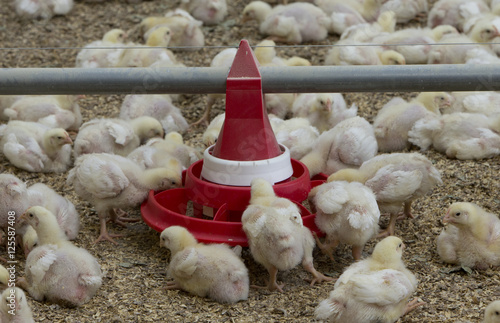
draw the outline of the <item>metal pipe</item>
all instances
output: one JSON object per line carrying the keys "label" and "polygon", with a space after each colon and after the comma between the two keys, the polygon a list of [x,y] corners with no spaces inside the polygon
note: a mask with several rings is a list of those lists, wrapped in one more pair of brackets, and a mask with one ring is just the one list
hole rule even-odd
{"label": "metal pipe", "polygon": [[[421,91],[500,91],[500,65],[461,65],[417,65],[395,66],[321,66],[299,67],[260,67],[263,91],[267,93],[345,92],[398,92]],[[73,68],[0,68],[0,95],[13,95],[76,94],[183,93],[188,94],[225,93],[228,68],[194,67],[173,67],[169,68],[109,68],[95,69]]]}

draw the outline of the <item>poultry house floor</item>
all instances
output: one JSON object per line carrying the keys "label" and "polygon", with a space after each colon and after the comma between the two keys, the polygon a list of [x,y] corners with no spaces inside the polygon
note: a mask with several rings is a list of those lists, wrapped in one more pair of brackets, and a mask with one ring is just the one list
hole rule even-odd
{"label": "poultry house floor", "polygon": [[[104,272],[103,284],[94,298],[79,308],[65,308],[58,305],[36,301],[28,297],[36,322],[309,322],[314,320],[314,307],[333,290],[334,282],[319,284],[312,287],[305,281],[310,275],[300,267],[279,274],[278,279],[285,283],[284,294],[252,288],[248,300],[232,305],[224,305],[179,291],[164,291],[168,250],[159,248],[159,234],[142,222],[131,224],[126,228],[109,225],[110,232],[125,234],[116,246],[108,242],[92,244],[98,233],[99,225],[95,211],[90,204],[79,199],[65,182],[67,174],[41,174],[25,172],[10,166],[7,160],[1,155],[1,171],[15,174],[30,185],[37,182],[45,183],[70,199],[77,207],[81,216],[82,230],[74,243],[87,249],[98,258]],[[474,202],[498,215],[500,201],[500,156],[478,161],[451,160],[433,150],[424,152],[442,173],[443,184],[426,197],[418,199],[412,207],[416,218],[396,222],[396,234],[402,238],[407,247],[403,257],[407,267],[418,277],[419,283],[415,296],[427,303],[402,318],[397,322],[454,322],[463,321],[480,322],[487,304],[500,297],[500,276],[498,270],[489,269],[484,272],[456,270],[440,261],[436,252],[435,240],[443,227],[441,220],[450,204],[457,201]],[[112,27],[130,30],[147,15],[162,15],[178,3],[174,1],[158,0],[129,4],[124,0],[111,0],[100,3],[76,1],[74,10],[66,16],[55,17],[50,20],[22,20],[15,15],[11,6],[4,4],[0,7],[0,67],[73,67],[78,48],[99,38]],[[240,15],[247,1],[230,0],[229,16],[218,26],[203,26],[206,46],[235,46],[245,37],[253,46],[263,39],[255,22],[241,24]],[[116,117],[124,95],[88,95],[80,101],[84,121],[99,117]],[[356,103],[359,107],[359,114],[371,121],[383,104],[396,94],[408,99],[416,93],[345,93],[347,104]],[[349,249],[341,246],[337,251],[333,263],[316,248],[314,255],[316,269],[337,278],[345,267],[353,262]],[[315,65],[321,65],[328,47],[305,45],[279,48],[278,55],[288,57],[296,55],[309,59]],[[174,52],[186,66],[209,66],[211,59],[222,48],[206,47],[192,52]],[[205,95],[186,95],[178,104],[187,120],[192,123],[202,114],[206,100]],[[246,248],[243,253],[244,260],[249,269],[251,283],[261,285],[266,282],[268,275],[264,268],[253,260]],[[201,139],[203,127],[199,126],[184,135],[185,141],[203,150]],[[19,262],[16,268],[18,277],[24,274],[24,257],[20,252],[16,255]],[[225,104],[220,99],[212,113],[212,118],[223,110]],[[327,39],[314,45],[330,45],[339,38],[331,35]],[[363,256],[370,255],[376,240],[372,239],[365,248]],[[131,33],[130,40],[140,42],[139,34]],[[139,209],[133,209],[130,214],[140,217]],[[425,25],[425,18],[411,25]],[[388,222],[384,217],[382,225]]]}

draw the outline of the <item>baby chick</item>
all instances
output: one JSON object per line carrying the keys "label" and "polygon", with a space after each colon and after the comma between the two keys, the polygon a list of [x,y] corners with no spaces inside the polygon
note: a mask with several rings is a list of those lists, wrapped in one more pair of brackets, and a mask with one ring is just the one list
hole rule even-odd
{"label": "baby chick", "polygon": [[23,290],[18,287],[14,287],[12,288],[8,288],[4,290],[0,297],[0,322],[5,323],[34,323],[32,312],[27,302],[26,296]]}
{"label": "baby chick", "polygon": [[352,245],[352,253],[354,260],[359,260],[364,246],[368,240],[377,235],[379,228],[378,222],[380,217],[380,212],[378,208],[375,196],[371,189],[360,183],[355,182],[351,183],[343,181],[335,181],[333,182],[325,183],[313,189],[309,196],[313,203],[317,211],[315,219],[315,223],[322,232],[326,233],[326,244],[322,244],[316,235],[317,243],[324,253],[328,255],[333,260],[333,252],[339,243]]}
{"label": "baby chick", "polygon": [[333,280],[316,271],[314,267],[312,254],[315,243],[311,231],[303,225],[299,209],[293,202],[287,199],[276,197],[272,185],[264,179],[257,178],[252,181],[250,204],[244,212],[241,219],[243,228],[247,236],[250,250],[254,259],[268,270],[270,277],[267,287],[271,291],[276,289],[283,293],[283,285],[279,285],[276,281],[278,270],[286,270],[294,268],[302,261],[303,267],[313,275],[311,285],[317,282]]}
{"label": "baby chick", "polygon": [[331,22],[329,17],[318,7],[310,3],[302,2],[298,2],[286,5],[279,5],[273,8],[269,4],[262,1],[252,1],[244,8],[243,15],[243,22],[256,19],[259,24],[259,30],[261,34],[270,35],[273,40],[297,44],[309,41],[320,41],[326,39],[328,32],[328,28]]}
{"label": "baby chick", "polygon": [[169,28],[165,26],[162,26],[152,31],[147,40],[145,45],[135,44],[126,49],[122,52],[117,64],[116,67],[148,67],[157,62],[163,61],[167,61],[173,64],[177,63],[177,60],[174,54],[166,48],[169,44],[171,37],[171,32]]}
{"label": "baby chick", "polygon": [[113,222],[124,225],[124,221],[137,221],[119,215],[115,209],[119,208],[136,207],[146,199],[150,190],[163,190],[181,186],[181,175],[177,169],[157,168],[145,170],[131,160],[125,157],[104,153],[84,154],[75,160],[75,164],[68,174],[67,183],[73,186],[76,193],[83,199],[90,202],[95,208],[101,224],[100,234],[95,243],[106,240],[116,243],[112,238],[117,236],[108,233],[106,225],[109,216]]}
{"label": "baby chick", "polygon": [[116,66],[126,46],[130,46],[125,43],[127,34],[123,29],[112,29],[105,33],[102,39],[94,41],[84,46],[84,48],[79,51],[76,57],[75,67],[89,68],[112,67]]}
{"label": "baby chick", "polygon": [[379,151],[384,152],[390,152],[403,150],[412,146],[408,140],[408,134],[417,120],[421,119],[430,113],[437,115],[441,114],[440,110],[451,105],[452,97],[448,94],[444,92],[422,92],[415,98],[408,102],[398,97],[392,99],[382,107],[373,121],[373,125],[378,144]]}
{"label": "baby chick", "polygon": [[137,118],[129,120],[125,120],[114,118],[108,118],[94,119],[86,122],[81,126],[78,134],[75,139],[73,155],[75,159],[84,154],[95,153],[112,153],[124,156],[128,155],[131,151],[138,147],[141,143],[145,143],[149,139],[155,137],[164,137],[163,127],[160,122],[155,118],[148,116],[142,116]]}
{"label": "baby chick", "polygon": [[52,128],[62,128],[66,130],[70,130],[77,131],[82,122],[82,118],[79,106],[77,102],[78,97],[71,95],[42,95],[40,96],[25,96],[15,102],[8,108],[4,110],[4,114],[11,120],[18,120],[36,122],[40,123]]}
{"label": "baby chick", "polygon": [[378,149],[377,143],[372,125],[366,119],[356,116],[342,121],[331,129],[322,133],[312,144],[312,150],[300,160],[307,166],[311,177],[317,174],[322,173],[329,175],[341,169],[348,168],[358,168],[364,162],[376,156]]}
{"label": "baby chick", "polygon": [[357,107],[354,103],[349,109],[341,93],[302,93],[297,96],[292,107],[292,112],[294,117],[301,117],[309,119],[311,125],[317,128],[321,132],[326,131],[332,128],[339,122],[348,118],[354,117],[357,113]]}
{"label": "baby chick", "polygon": [[74,240],[78,235],[80,227],[80,217],[73,203],[69,200],[48,186],[42,183],[37,183],[30,186],[28,190],[30,202],[30,206],[43,206],[55,215],[59,225],[66,235],[69,240]]}
{"label": "baby chick", "polygon": [[73,8],[74,4],[74,0],[15,0],[13,1],[16,13],[20,16],[24,18],[28,18],[35,19],[40,18],[45,19],[49,19],[56,15],[65,15],[69,13]]}
{"label": "baby chick", "polygon": [[177,8],[178,9],[168,11],[163,18],[154,16],[145,18],[139,25],[144,33],[143,37],[145,42],[154,30],[160,27],[165,26],[171,30],[171,38],[169,44],[172,47],[181,47],[176,50],[196,50],[196,48],[205,45],[205,40],[202,29],[203,22],[196,19],[184,10]]}
{"label": "baby chick", "polygon": [[372,189],[375,194],[381,212],[386,212],[390,214],[390,220],[387,229],[378,236],[394,235],[395,222],[402,207],[404,207],[403,216],[413,218],[411,211],[411,204],[413,200],[430,192],[435,185],[442,184],[441,176],[438,169],[433,166],[431,161],[423,155],[419,153],[393,153],[391,154],[381,154],[363,163],[359,169],[343,169],[331,175],[328,179],[329,182],[339,180],[355,181],[363,183],[367,186]]}
{"label": "baby chick", "polygon": [[172,132],[167,135],[165,139],[154,138],[150,140],[144,145],[140,146],[130,153],[127,157],[135,162],[142,167],[148,169],[146,168],[165,167],[173,169],[179,168],[179,173],[183,170],[188,168],[192,164],[202,158],[202,154],[195,149],[185,144],[184,143],[180,134],[176,132]]}
{"label": "baby chick", "polygon": [[500,136],[498,133],[500,130],[500,115],[492,116],[488,116],[478,113],[452,113],[439,116],[428,116],[417,121],[408,133],[408,140],[419,147],[423,150],[428,150],[431,146],[437,151],[443,153],[450,158],[455,158],[463,160],[476,159],[491,158],[500,154]]}
{"label": "baby chick", "polygon": [[2,265],[0,265],[0,285],[1,289],[8,287],[8,286],[10,275],[9,271]]}
{"label": "baby chick", "polygon": [[415,291],[417,286],[417,280],[414,274],[408,270],[402,260],[402,254],[405,247],[401,239],[392,236],[384,239],[377,243],[370,257],[350,265],[337,280],[334,287],[328,298],[320,302],[315,311],[316,319],[320,319],[338,323],[363,322],[395,322],[404,315],[419,306],[425,304],[415,299],[410,302],[407,301]]}
{"label": "baby chick", "polygon": [[144,94],[132,94],[130,95],[126,95],[120,108],[120,118],[126,120],[134,119],[143,116],[149,116],[159,120],[166,134],[173,131],[183,133],[187,130],[189,126],[179,108],[172,104],[172,98],[167,94],[160,95]]}
{"label": "baby chick", "polygon": [[298,117],[285,120],[269,114],[269,117],[272,128],[278,142],[279,143],[285,146],[289,149],[291,158],[300,159],[311,150],[311,143],[315,141],[319,136],[319,132],[316,127],[312,126],[307,118],[300,118]]}
{"label": "baby chick", "polygon": [[500,321],[500,301],[497,300],[492,302],[486,307],[484,317],[483,323],[499,323]]}
{"label": "baby chick", "polygon": [[35,122],[17,121],[10,121],[8,124],[0,125],[0,148],[3,152],[6,158],[15,166],[30,172],[54,172],[58,173],[66,171],[71,162],[71,144],[73,143],[67,132],[61,128],[52,128]]}
{"label": "baby chick", "polygon": [[391,49],[385,49],[379,46],[362,46],[366,43],[351,39],[341,39],[325,54],[325,65],[406,65],[405,57],[401,54]]}
{"label": "baby chick", "polygon": [[470,18],[476,15],[489,12],[490,8],[486,2],[482,0],[440,0],[434,3],[428,15],[428,27],[432,28],[441,25],[451,25],[457,28],[459,31],[463,31],[465,22]]}
{"label": "baby chick", "polygon": [[249,286],[248,270],[235,250],[224,244],[212,244],[206,245],[198,242],[188,230],[180,226],[171,226],[162,231],[160,238],[160,247],[168,248],[172,254],[167,273],[174,281],[167,283],[167,289],[181,289],[201,297],[208,297],[220,303],[234,303],[248,298]]}
{"label": "baby chick", "polygon": [[40,206],[35,206],[28,209],[20,218],[32,226],[38,234],[39,245],[30,252],[26,260],[25,272],[26,277],[18,280],[18,284],[29,292],[32,297],[39,301],[46,299],[53,302],[71,306],[80,306],[92,298],[100,287],[102,283],[102,274],[100,266],[96,259],[85,249],[77,247],[67,240],[65,233],[61,230],[54,215],[46,209]]}
{"label": "baby chick", "polygon": [[9,218],[13,215],[16,222],[19,218],[30,205],[29,195],[25,182],[14,175],[5,173],[1,173],[0,176],[0,198],[2,202],[0,205],[0,242],[2,239],[2,230],[6,232],[9,225]]}
{"label": "baby chick", "polygon": [[202,21],[207,25],[215,25],[221,23],[228,13],[227,7],[226,0],[181,0],[181,8],[186,10],[195,18]]}
{"label": "baby chick", "polygon": [[437,239],[437,250],[439,255],[443,261],[472,268],[485,269],[491,266],[500,266],[500,219],[494,214],[486,211],[476,204],[464,202],[456,202],[450,206],[442,222],[449,224],[446,229],[441,232]]}

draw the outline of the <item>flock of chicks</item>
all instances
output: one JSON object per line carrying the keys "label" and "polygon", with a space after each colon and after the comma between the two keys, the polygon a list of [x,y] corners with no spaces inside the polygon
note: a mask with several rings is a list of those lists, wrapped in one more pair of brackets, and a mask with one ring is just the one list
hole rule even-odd
{"label": "flock of chicks", "polygon": [[[424,150],[431,147],[451,158],[464,159],[490,158],[500,154],[500,124],[499,95],[495,92],[471,93],[423,92],[410,102],[397,97],[385,104],[372,123],[357,115],[356,104],[349,107],[340,93],[266,94],[266,105],[278,141],[289,148],[293,157],[305,163],[312,175],[327,175],[329,180],[311,190],[309,201],[316,214],[316,224],[326,236],[324,243],[303,226],[299,211],[293,202],[276,196],[270,183],[257,178],[252,184],[252,199],[242,218],[243,229],[247,235],[252,256],[269,271],[268,289],[282,291],[276,280],[278,271],[292,269],[300,263],[313,275],[312,283],[333,280],[314,269],[312,252],[316,243],[333,260],[333,251],[340,243],[350,245],[355,262],[338,278],[329,297],[320,302],[315,312],[316,318],[338,322],[392,322],[422,303],[417,300],[409,302],[418,282],[401,260],[404,244],[393,233],[398,216],[411,217],[411,203],[442,183],[439,171],[420,153],[398,153],[414,144]],[[93,205],[100,220],[101,230],[97,242],[105,239],[115,243],[105,224],[109,220],[121,225],[134,220],[126,217],[124,209],[138,206],[151,190],[164,190],[182,185],[180,172],[202,156],[199,151],[184,144],[182,134],[190,127],[175,104],[179,97],[166,95],[127,95],[123,101],[119,118],[101,118],[83,122],[76,96],[0,96],[1,116],[6,123],[0,126],[0,149],[13,166],[32,172],[68,172],[68,183],[80,197]],[[382,3],[366,0],[362,3],[318,0],[314,3],[299,3],[273,7],[262,1],[251,2],[242,13],[243,20],[256,19],[261,33],[270,37],[258,45],[255,54],[261,65],[298,66],[311,64],[300,56],[287,59],[276,57],[275,42],[301,43],[325,39],[329,33],[339,34],[341,39],[325,56],[324,63],[337,65],[451,63],[497,63],[495,46],[478,44],[493,41],[498,35],[495,0],[489,6],[481,1],[440,0],[429,10],[429,28],[394,30],[396,22],[406,22],[427,11],[427,1],[392,0]],[[8,225],[6,216],[11,209],[20,217],[17,231],[26,256],[26,277],[17,281],[34,299],[79,306],[94,296],[102,283],[102,272],[95,258],[69,241],[77,236],[79,222],[75,207],[66,199],[41,183],[28,187],[13,175],[1,174],[1,193],[6,201],[0,222],[6,232]],[[228,14],[225,1],[185,1],[183,7],[169,12],[163,17],[147,17],[132,32],[141,31],[145,44],[126,43],[127,33],[119,29],[111,30],[79,52],[76,58],[76,67],[158,67],[183,65],[166,46],[204,46],[201,24],[218,24]],[[240,258],[241,248],[201,244],[183,227],[169,227],[160,235],[160,244],[170,250],[168,289],[178,288],[225,303],[248,299],[249,286],[248,270]],[[450,206],[443,221],[450,224],[437,238],[437,252],[444,262],[480,269],[500,265],[500,222],[497,216],[472,203],[460,202]],[[73,5],[71,1],[46,1],[15,0],[16,11],[23,16],[49,18],[54,14],[67,14]],[[202,139],[208,146],[215,142],[225,117],[221,115],[211,121]],[[231,48],[222,51],[213,58],[211,66],[230,66],[236,50]],[[17,303],[27,323],[31,315],[23,291],[17,288]],[[361,260],[363,247],[371,238],[388,236],[377,244],[370,257]],[[500,303],[494,302],[485,311],[485,323],[499,320]],[[205,114],[197,123],[208,123],[211,107],[219,96],[209,95]],[[380,212],[391,214],[386,231],[379,232]],[[2,322],[12,319],[5,312],[8,294],[4,293],[0,307]],[[471,43],[462,47],[436,46],[436,42]],[[371,43],[381,46],[343,46]],[[400,46],[405,43],[420,46]]]}

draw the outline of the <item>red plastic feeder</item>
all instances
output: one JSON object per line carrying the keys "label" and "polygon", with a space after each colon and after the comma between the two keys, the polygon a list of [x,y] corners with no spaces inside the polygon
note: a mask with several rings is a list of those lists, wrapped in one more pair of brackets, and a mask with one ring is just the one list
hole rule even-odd
{"label": "red plastic feeder", "polygon": [[277,195],[294,201],[300,208],[304,224],[314,232],[321,233],[314,223],[314,216],[300,203],[306,199],[311,188],[309,173],[305,165],[295,159],[291,159],[288,149],[277,142],[271,127],[265,107],[258,63],[247,41],[242,40],[228,75],[226,91],[226,117],[216,144],[205,151],[203,160],[196,162],[189,167],[185,174],[184,188],[172,189],[160,192],[150,191],[148,199],[140,206],[143,220],[153,229],[160,232],[169,226],[178,225],[186,227],[200,242],[248,246],[247,239],[241,224],[241,215],[248,205],[250,198],[250,184],[253,178],[264,178],[274,184],[273,188]]}

